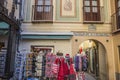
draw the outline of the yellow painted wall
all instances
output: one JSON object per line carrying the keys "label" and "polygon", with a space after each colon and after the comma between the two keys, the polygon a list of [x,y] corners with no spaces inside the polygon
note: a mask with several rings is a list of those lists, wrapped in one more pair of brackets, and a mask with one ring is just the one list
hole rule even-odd
{"label": "yellow painted wall", "polygon": [[[114,59],[115,67],[115,72],[120,73],[120,60],[119,56],[120,54],[118,48],[118,47],[120,44],[120,34],[115,34],[117,35],[113,35],[113,43],[114,47],[113,45],[114,51],[114,57],[115,61]],[[117,0],[111,0],[111,13],[114,14],[116,10],[115,11],[115,6],[117,5],[112,5],[116,3],[114,2]],[[113,26],[111,27],[116,27],[114,26]]]}
{"label": "yellow painted wall", "polygon": [[[33,31],[39,31],[37,32],[42,31],[46,31],[57,32],[64,31],[62,32],[71,31],[89,31],[88,28],[90,25],[91,24],[86,24],[72,23],[52,23],[54,24],[48,23],[37,24],[27,23],[23,23],[22,27],[23,31],[28,31],[33,32],[31,31],[35,32]],[[101,32],[110,33],[111,32],[111,28],[110,24],[94,24],[95,27],[96,25],[96,31],[93,32]]]}
{"label": "yellow painted wall", "polygon": [[111,4],[110,2],[111,6],[110,9],[111,7],[111,14],[115,13],[115,5],[112,4],[115,4],[115,0],[111,0]]}
{"label": "yellow painted wall", "polygon": [[120,44],[120,34],[116,35],[113,36],[114,49],[115,61],[115,71],[119,73],[120,73],[120,56],[119,58],[120,54],[118,48],[118,47]]}

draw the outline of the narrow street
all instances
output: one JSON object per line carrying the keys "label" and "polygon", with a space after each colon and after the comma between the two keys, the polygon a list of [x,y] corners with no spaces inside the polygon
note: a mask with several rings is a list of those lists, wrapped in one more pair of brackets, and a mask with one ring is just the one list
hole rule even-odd
{"label": "narrow street", "polygon": [[0,80],[120,80],[120,0],[0,0]]}
{"label": "narrow street", "polygon": [[[98,79],[96,79],[88,73],[84,73],[84,76],[83,74],[79,74],[78,76],[78,80],[96,80]],[[84,78],[85,78],[86,79],[84,79]]]}
{"label": "narrow street", "polygon": [[85,73],[85,80],[96,80],[94,77],[87,73]]}

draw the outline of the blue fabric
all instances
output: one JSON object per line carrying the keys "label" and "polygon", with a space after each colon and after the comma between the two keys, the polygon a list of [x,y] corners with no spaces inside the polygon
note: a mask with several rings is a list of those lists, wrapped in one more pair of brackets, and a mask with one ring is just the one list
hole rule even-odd
{"label": "blue fabric", "polygon": [[27,78],[27,80],[34,80],[34,78]]}
{"label": "blue fabric", "polygon": [[37,78],[27,78],[27,80],[40,80]]}
{"label": "blue fabric", "polygon": [[86,56],[82,57],[83,66],[81,67],[83,67],[83,71],[86,71],[87,69],[88,62]]}
{"label": "blue fabric", "polygon": [[76,71],[79,71],[79,56],[75,56],[75,67]]}

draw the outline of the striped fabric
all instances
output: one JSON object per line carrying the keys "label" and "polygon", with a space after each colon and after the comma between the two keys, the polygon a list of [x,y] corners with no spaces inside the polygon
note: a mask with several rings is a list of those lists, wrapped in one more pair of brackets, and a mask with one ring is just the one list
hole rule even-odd
{"label": "striped fabric", "polygon": [[58,73],[59,67],[57,64],[53,63],[52,66],[52,72],[56,74]]}

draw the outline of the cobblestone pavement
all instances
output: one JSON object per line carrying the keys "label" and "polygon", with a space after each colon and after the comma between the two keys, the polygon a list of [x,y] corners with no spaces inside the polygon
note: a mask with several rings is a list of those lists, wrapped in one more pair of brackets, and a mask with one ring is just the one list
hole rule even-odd
{"label": "cobblestone pavement", "polygon": [[85,73],[83,72],[78,74],[78,79],[75,80],[98,80],[96,79],[88,73]]}
{"label": "cobblestone pavement", "polygon": [[85,80],[97,80],[95,78],[87,73],[85,73]]}

